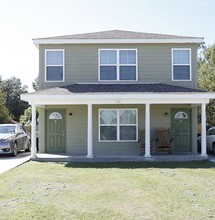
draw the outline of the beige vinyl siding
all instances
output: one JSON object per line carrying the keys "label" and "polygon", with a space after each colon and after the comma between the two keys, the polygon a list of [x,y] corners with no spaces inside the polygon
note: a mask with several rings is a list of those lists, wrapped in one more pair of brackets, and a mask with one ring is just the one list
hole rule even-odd
{"label": "beige vinyl siding", "polygon": [[[197,56],[197,51],[196,44],[135,44],[105,45],[101,44],[79,45],[69,45],[40,45],[39,50],[39,61],[40,69],[39,67],[40,77],[39,76],[40,84],[40,89],[43,89],[58,86],[68,85],[74,83],[89,83],[98,82],[98,49],[111,48],[117,49],[118,48],[122,48],[127,49],[132,48],[138,50],[138,81],[144,83],[163,83],[193,88],[196,88],[197,84],[197,78],[196,74],[197,70],[196,64]],[[65,49],[65,82],[45,82],[45,49]],[[192,66],[192,81],[172,81],[172,64],[171,49],[173,48],[191,48],[191,52],[192,60],[191,64]]]}

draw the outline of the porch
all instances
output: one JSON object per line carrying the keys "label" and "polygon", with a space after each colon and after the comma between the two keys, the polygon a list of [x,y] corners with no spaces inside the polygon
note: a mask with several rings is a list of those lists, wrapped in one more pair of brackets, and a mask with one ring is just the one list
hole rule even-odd
{"label": "porch", "polygon": [[[46,122],[45,111],[48,108],[66,108],[65,117],[61,117],[70,125],[76,125],[72,127],[64,127],[67,129],[62,129],[61,134],[63,141],[67,137],[67,150],[60,152],[74,153],[74,150],[68,148],[70,146],[77,146],[77,143],[81,143],[81,145],[86,147],[84,151],[84,156],[76,159],[82,159],[87,161],[121,159],[119,160],[154,161],[159,160],[163,161],[186,160],[207,159],[206,146],[206,105],[210,99],[214,99],[214,94],[206,93],[198,90],[162,84],[75,84],[68,86],[43,90],[30,94],[23,94],[22,99],[29,102],[32,107],[32,159],[41,160],[46,158],[36,152],[36,107],[43,109],[43,115],[42,122]],[[162,125],[159,120],[160,116],[157,113],[157,105],[162,105],[189,106],[191,112],[192,122],[192,129],[191,131],[192,141],[189,142],[193,149],[191,149],[193,154],[177,155],[162,155],[165,157],[155,155],[151,155],[150,149],[152,136],[151,132],[155,127],[170,127],[171,121],[169,116]],[[145,128],[145,152],[144,157],[134,155],[126,156],[122,155],[114,157],[114,155],[118,155],[114,150],[111,156],[104,154],[110,151],[111,144],[106,144],[105,138],[112,140],[117,140],[117,146],[122,148],[120,129],[124,124],[120,124],[119,119],[120,111],[128,105],[127,110],[132,106],[132,110],[136,113],[135,123],[128,123],[132,131],[136,125],[136,134],[139,127],[137,121],[138,109],[139,107],[139,118],[141,122],[141,128]],[[117,121],[114,125],[114,129],[112,123],[106,124],[99,123],[100,118],[97,116],[101,109],[108,111],[102,107],[105,105],[109,108],[114,105],[114,109]],[[201,128],[202,132],[201,147],[201,155],[196,154],[197,134],[196,124],[197,118],[197,106],[201,106]],[[80,133],[76,129],[75,131],[77,135],[76,143],[72,144],[69,139],[73,130],[78,128],[80,117],[84,122],[79,129],[81,132],[85,132],[84,144],[80,142],[84,139],[79,137]],[[101,137],[100,132],[109,127],[116,130],[115,136],[107,137]],[[85,106],[84,114],[78,115],[82,112],[73,109],[74,111],[70,111],[71,106],[81,106]],[[74,161],[76,158],[69,155],[65,155],[61,159]],[[41,133],[46,134],[45,125],[40,123],[40,130],[43,129]],[[102,150],[104,156],[98,157],[100,154],[98,147],[102,144],[103,146]],[[133,143],[137,142],[137,134],[135,139],[129,138]],[[43,146],[44,150],[47,145],[44,140]],[[164,111],[162,114],[166,115],[168,111]],[[127,140],[125,135],[122,140]],[[179,122],[184,120],[179,118]],[[177,120],[176,114],[173,114]],[[172,110],[169,108],[169,112]],[[74,114],[75,110],[77,114]]]}
{"label": "porch", "polygon": [[37,153],[36,157],[32,157],[31,160],[35,161],[46,162],[172,162],[193,161],[197,161],[208,160],[208,156],[202,156],[201,154],[187,153],[176,153],[173,155],[162,153],[164,154],[152,155],[151,157],[137,156],[129,156],[131,155],[125,156],[95,156],[92,158],[87,158],[86,155],[76,156],[72,156],[69,154],[55,154],[41,153]]}

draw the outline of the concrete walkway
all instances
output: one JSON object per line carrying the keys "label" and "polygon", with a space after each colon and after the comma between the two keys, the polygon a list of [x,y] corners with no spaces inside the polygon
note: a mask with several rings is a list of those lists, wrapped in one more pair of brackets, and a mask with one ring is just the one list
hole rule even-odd
{"label": "concrete walkway", "polygon": [[215,163],[215,156],[210,154],[209,153],[208,160]]}
{"label": "concrete walkway", "polygon": [[22,164],[27,162],[30,161],[30,153],[20,152],[22,153],[20,153],[15,157],[10,157],[5,155],[1,155],[0,158],[0,174],[7,172],[9,170],[21,165]]}

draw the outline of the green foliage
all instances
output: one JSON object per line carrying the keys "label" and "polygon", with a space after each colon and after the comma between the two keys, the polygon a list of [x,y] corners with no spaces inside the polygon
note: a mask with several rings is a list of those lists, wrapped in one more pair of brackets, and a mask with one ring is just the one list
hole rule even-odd
{"label": "green foliage", "polygon": [[[30,124],[31,122],[32,114],[32,110],[31,106],[27,108],[24,112],[24,114],[20,116],[20,123],[24,124],[26,126]],[[38,119],[39,114],[38,109],[36,109],[36,116]]]}
{"label": "green foliage", "polygon": [[26,110],[25,108],[24,115],[21,115],[20,118],[20,123],[25,124],[23,125],[27,125],[30,124],[31,120],[31,107],[28,107]]}
{"label": "green foliage", "polygon": [[38,91],[39,89],[39,76],[37,76],[37,79],[36,77],[33,83],[32,81],[32,86],[35,91]]}
{"label": "green foliage", "polygon": [[0,84],[0,89],[2,92],[6,94],[6,104],[5,104],[8,109],[14,120],[19,121],[19,117],[24,113],[24,111],[28,106],[28,104],[20,99],[20,94],[28,92],[27,91],[27,86],[22,84],[20,79],[13,77],[3,81],[1,79]]}
{"label": "green foliage", "polygon": [[[198,60],[198,78],[199,88],[206,91],[215,92],[215,44],[210,47],[206,48],[207,47],[203,48],[203,53],[202,51],[203,56],[201,56]],[[213,99],[207,106],[206,110],[207,112],[207,122],[208,126],[214,126],[215,124],[215,102]]]}
{"label": "green foliage", "polygon": [[12,119],[9,112],[8,108],[6,106],[6,94],[5,94],[1,92],[0,95],[0,124],[5,123],[9,123],[11,120]]}

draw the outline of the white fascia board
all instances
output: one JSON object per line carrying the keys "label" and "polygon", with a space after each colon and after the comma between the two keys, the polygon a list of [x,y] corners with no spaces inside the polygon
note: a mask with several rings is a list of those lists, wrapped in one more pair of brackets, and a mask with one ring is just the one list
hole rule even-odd
{"label": "white fascia board", "polygon": [[38,47],[38,45],[43,44],[122,44],[127,43],[125,44],[142,43],[148,44],[155,43],[197,43],[201,43],[203,42],[203,38],[183,38],[179,39],[33,39],[33,43]]}
{"label": "white fascia board", "polygon": [[21,99],[30,103],[31,104],[33,103],[39,105],[61,105],[84,104],[144,104],[148,103],[153,104],[190,104],[209,103],[209,99],[215,99],[215,94],[211,94],[207,93],[203,94],[202,93],[198,93],[186,94],[188,93],[180,94],[168,94],[163,94],[96,94],[92,95],[88,94],[68,95],[29,95],[25,94],[21,95]]}

